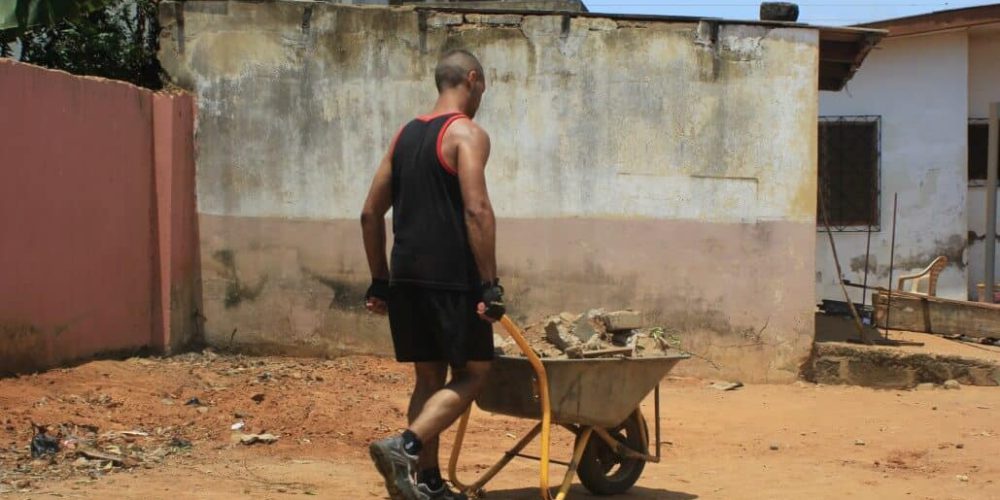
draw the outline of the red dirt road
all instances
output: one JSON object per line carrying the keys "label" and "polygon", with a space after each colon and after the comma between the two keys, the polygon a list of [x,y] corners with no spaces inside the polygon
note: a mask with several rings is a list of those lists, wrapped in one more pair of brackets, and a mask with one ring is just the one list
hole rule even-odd
{"label": "red dirt road", "polygon": [[[401,427],[411,378],[407,367],[369,356],[328,360],[187,355],[173,358],[93,362],[74,368],[0,381],[0,494],[11,497],[176,499],[283,498],[308,495],[323,498],[386,498],[381,482],[367,458],[366,444]],[[1000,499],[1000,388],[964,387],[960,390],[880,391],[853,387],[757,385],[723,393],[698,380],[670,379],[662,384],[665,463],[649,465],[635,488],[620,499],[846,498]],[[101,463],[76,471],[67,463],[76,457],[61,454],[55,465],[32,464],[25,450],[31,435],[28,421],[99,426],[100,430],[134,430],[191,440],[195,445],[146,468],[101,470]],[[467,440],[460,476],[468,479],[496,460],[531,423],[476,411]],[[487,487],[489,500],[537,499],[537,468],[534,462],[515,461]],[[280,436],[276,445],[234,445],[230,428],[240,413],[250,432],[268,432]],[[557,430],[552,453],[564,459],[570,452],[570,436]],[[190,397],[198,397],[207,410],[183,405]],[[592,498],[577,484],[570,498]],[[561,467],[552,467],[553,477],[561,477]],[[645,405],[647,419],[653,415],[648,401]],[[263,393],[260,404],[250,398]]]}

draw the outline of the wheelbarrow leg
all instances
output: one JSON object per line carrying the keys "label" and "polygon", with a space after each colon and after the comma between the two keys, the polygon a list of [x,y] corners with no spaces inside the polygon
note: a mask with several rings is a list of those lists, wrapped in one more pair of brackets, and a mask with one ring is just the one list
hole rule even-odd
{"label": "wheelbarrow leg", "polygon": [[[591,437],[594,427],[586,427],[582,432],[576,444],[569,466],[559,490],[555,497],[551,497],[557,500],[564,500],[571,486],[573,477],[575,476],[583,453]],[[550,499],[550,495],[546,495],[547,491],[543,491],[543,498]]]}
{"label": "wheelbarrow leg", "polygon": [[475,494],[498,473],[540,433],[542,424],[538,423],[509,450],[505,452],[504,456],[472,484],[466,485],[457,478],[457,464],[467,424],[471,410],[471,405],[461,418],[449,462],[448,472],[450,481],[461,491],[471,496]]}

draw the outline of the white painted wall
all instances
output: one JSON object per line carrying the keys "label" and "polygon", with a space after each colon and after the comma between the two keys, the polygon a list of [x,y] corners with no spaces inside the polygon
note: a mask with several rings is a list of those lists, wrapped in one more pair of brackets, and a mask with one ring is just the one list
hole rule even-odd
{"label": "white painted wall", "polygon": [[[869,284],[888,285],[893,193],[899,193],[894,276],[922,269],[938,254],[949,253],[962,257],[966,238],[966,134],[968,95],[968,45],[966,32],[952,33],[884,40],[869,57],[845,90],[837,93],[822,92],[820,96],[820,115],[881,115],[881,231],[872,233],[870,268],[878,271],[869,275]],[[838,255],[846,279],[860,283],[863,277],[866,239],[865,232],[835,234]],[[817,259],[816,290],[817,300],[825,298],[843,300],[827,235],[821,230],[817,235]],[[946,268],[939,283],[938,296],[966,298],[966,272],[964,258]],[[861,301],[860,290],[852,289],[852,300]]]}
{"label": "white painted wall", "polygon": [[[978,28],[969,33],[969,48],[968,53],[969,74],[968,118],[986,118],[988,114],[988,104],[992,101],[1000,101],[1000,35],[1000,27]],[[985,190],[981,181],[970,186],[968,193],[968,230],[975,233],[977,237],[981,237],[985,231]],[[969,267],[968,294],[971,299],[976,297],[975,285],[984,281],[984,242],[977,239],[968,249]],[[997,259],[997,269],[1000,269],[1000,255]]]}
{"label": "white painted wall", "polygon": [[[280,2],[265,10],[255,2],[204,2],[201,7],[224,5],[226,14],[185,18],[184,49],[174,41],[160,56],[180,84],[194,90],[199,101],[198,136],[215,138],[199,147],[198,203],[201,213],[233,216],[354,219],[367,191],[370,175],[358,175],[378,164],[395,131],[414,116],[427,112],[437,96],[431,79],[437,52],[449,41],[475,48],[487,71],[488,90],[476,120],[491,133],[493,144],[488,173],[492,198],[500,200],[497,216],[522,218],[621,217],[736,223],[783,221],[812,224],[814,212],[818,35],[817,29],[721,25],[717,42],[702,38],[706,28],[694,22],[644,22],[637,27],[602,18],[573,18],[564,33],[562,16],[537,14],[512,16],[517,28],[497,28],[476,15],[432,15],[426,32],[419,30],[418,14],[411,10],[318,5],[309,19],[310,32],[303,34],[299,2]],[[367,33],[392,33],[392,44]]]}

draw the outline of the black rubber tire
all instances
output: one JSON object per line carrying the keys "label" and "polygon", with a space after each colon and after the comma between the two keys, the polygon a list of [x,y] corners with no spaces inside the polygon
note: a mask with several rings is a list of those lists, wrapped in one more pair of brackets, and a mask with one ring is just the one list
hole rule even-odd
{"label": "black rubber tire", "polygon": [[[623,458],[613,451],[602,438],[593,433],[581,458],[577,473],[582,484],[591,492],[598,495],[613,495],[625,492],[635,484],[641,475],[646,464],[644,460]],[[625,443],[629,448],[642,453],[648,453],[648,429],[641,411],[637,410],[617,427],[606,429],[611,436]],[[639,425],[645,432],[647,439],[643,440]]]}

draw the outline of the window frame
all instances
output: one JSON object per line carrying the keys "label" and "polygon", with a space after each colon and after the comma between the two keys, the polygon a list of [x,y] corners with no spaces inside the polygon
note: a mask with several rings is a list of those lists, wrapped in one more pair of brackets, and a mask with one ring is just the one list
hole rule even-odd
{"label": "window frame", "polygon": [[[989,136],[988,128],[989,122],[989,118],[968,118],[966,129],[968,132],[968,127],[972,125],[987,125],[987,141]],[[974,179],[967,177],[967,182],[969,187],[986,187],[986,179]],[[970,138],[967,133],[966,140],[966,161],[967,161],[965,170],[968,177],[971,167],[968,162],[968,158],[970,154],[969,148],[971,147]]]}
{"label": "window frame", "polygon": [[882,150],[881,146],[882,132],[882,115],[820,115],[817,121],[817,216],[816,224],[818,231],[825,232],[828,228],[824,221],[820,220],[819,194],[822,188],[822,180],[819,175],[820,157],[820,148],[818,132],[819,126],[823,123],[851,122],[856,123],[875,123],[875,170],[874,174],[875,186],[875,214],[873,223],[865,225],[845,225],[831,224],[828,229],[833,232],[847,233],[852,232],[880,232],[882,216]]}

